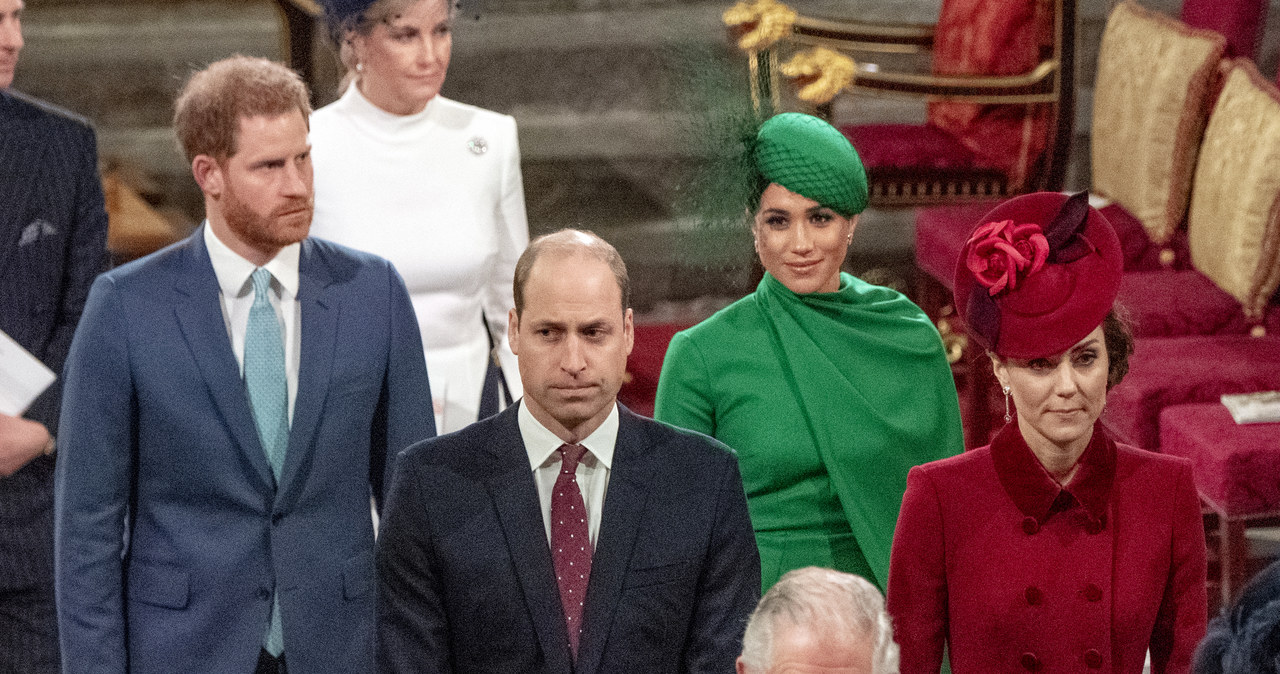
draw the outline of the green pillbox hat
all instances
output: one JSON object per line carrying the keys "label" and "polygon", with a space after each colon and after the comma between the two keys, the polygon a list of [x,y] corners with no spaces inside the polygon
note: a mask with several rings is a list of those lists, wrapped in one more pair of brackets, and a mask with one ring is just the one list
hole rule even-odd
{"label": "green pillbox hat", "polygon": [[800,113],[781,113],[767,120],[756,133],[755,164],[767,183],[777,183],[788,190],[813,200],[845,217],[860,213],[866,208],[868,197],[868,184],[864,167],[855,149],[843,134],[828,123],[816,117]]}

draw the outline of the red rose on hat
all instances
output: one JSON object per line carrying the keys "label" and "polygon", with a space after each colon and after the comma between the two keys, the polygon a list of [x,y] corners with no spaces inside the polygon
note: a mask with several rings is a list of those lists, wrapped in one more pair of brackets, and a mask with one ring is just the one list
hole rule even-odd
{"label": "red rose on hat", "polygon": [[969,253],[966,259],[966,265],[977,281],[988,289],[989,294],[993,296],[1007,288],[1011,290],[1017,287],[1018,280],[1039,271],[1044,265],[1049,253],[1049,246],[1039,224],[1025,224],[1015,225],[1013,219],[986,223],[978,228],[969,239]]}

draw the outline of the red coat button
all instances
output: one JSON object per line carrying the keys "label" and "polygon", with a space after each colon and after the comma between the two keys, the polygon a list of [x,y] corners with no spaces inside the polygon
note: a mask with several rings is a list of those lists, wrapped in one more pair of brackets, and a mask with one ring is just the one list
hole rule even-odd
{"label": "red coat button", "polygon": [[1090,602],[1097,602],[1101,600],[1103,596],[1103,592],[1099,587],[1092,583],[1088,583],[1084,589],[1084,597]]}
{"label": "red coat button", "polygon": [[1028,671],[1033,672],[1039,671],[1042,665],[1034,653],[1027,652],[1022,655],[1020,661],[1023,668]]}
{"label": "red coat button", "polygon": [[1028,516],[1022,521],[1022,530],[1028,535],[1035,535],[1039,530],[1040,526],[1036,518]]}
{"label": "red coat button", "polygon": [[1103,529],[1103,524],[1099,520],[1093,519],[1089,519],[1085,525],[1085,529],[1088,534],[1093,535],[1099,534]]}
{"label": "red coat button", "polygon": [[1040,604],[1042,600],[1042,593],[1040,589],[1033,586],[1031,586],[1025,589],[1025,598],[1028,605],[1034,606]]}
{"label": "red coat button", "polygon": [[1103,658],[1099,651],[1092,649],[1088,649],[1084,655],[1084,661],[1088,668],[1093,669],[1100,669],[1103,664]]}

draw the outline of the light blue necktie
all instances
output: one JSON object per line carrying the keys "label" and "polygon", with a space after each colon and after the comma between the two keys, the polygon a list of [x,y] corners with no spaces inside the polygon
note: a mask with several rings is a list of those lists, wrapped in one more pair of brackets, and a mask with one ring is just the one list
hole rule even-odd
{"label": "light blue necktie", "polygon": [[[254,301],[249,313],[244,352],[244,377],[259,437],[277,485],[280,479],[289,435],[287,382],[281,326],[269,298],[271,273],[263,268],[257,268],[252,274]],[[281,654],[284,647],[278,595],[273,598],[269,628],[264,641],[264,647],[273,657]]]}

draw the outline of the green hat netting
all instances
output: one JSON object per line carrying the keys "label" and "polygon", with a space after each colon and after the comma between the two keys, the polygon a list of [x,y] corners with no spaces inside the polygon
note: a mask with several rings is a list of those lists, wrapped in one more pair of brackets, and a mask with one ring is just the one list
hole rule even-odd
{"label": "green hat netting", "polygon": [[868,184],[864,167],[855,149],[843,134],[828,123],[816,117],[800,113],[781,113],[767,120],[758,130],[754,155],[757,167],[768,183],[776,183],[791,191],[813,200],[846,217],[862,212],[866,207],[868,199]]}

